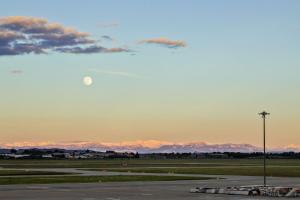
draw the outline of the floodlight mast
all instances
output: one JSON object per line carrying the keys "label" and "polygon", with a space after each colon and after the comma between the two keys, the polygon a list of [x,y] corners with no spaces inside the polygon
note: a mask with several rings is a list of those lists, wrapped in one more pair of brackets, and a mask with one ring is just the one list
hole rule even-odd
{"label": "floodlight mast", "polygon": [[266,128],[265,123],[266,115],[270,115],[271,114],[265,111],[262,112],[258,114],[261,115],[263,119],[263,144],[264,148],[263,146],[264,156],[264,187],[266,187]]}

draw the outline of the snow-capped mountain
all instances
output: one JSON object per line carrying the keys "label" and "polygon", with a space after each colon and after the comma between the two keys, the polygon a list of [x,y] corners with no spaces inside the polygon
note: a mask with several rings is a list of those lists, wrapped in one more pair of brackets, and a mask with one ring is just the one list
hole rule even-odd
{"label": "snow-capped mountain", "polygon": [[[150,140],[144,141],[125,142],[115,143],[91,142],[80,141],[66,142],[34,142],[36,143],[28,142],[4,143],[0,144],[0,148],[51,148],[74,149],[89,149],[101,151],[105,151],[109,150],[125,152],[126,151],[144,153],[167,153],[176,152],[180,153],[189,152],[257,152],[262,150],[261,147],[249,144],[233,144],[229,143],[221,144],[212,144],[204,142],[177,143],[161,141]],[[294,145],[290,145],[286,147],[268,148],[269,151],[300,151],[300,147]]]}

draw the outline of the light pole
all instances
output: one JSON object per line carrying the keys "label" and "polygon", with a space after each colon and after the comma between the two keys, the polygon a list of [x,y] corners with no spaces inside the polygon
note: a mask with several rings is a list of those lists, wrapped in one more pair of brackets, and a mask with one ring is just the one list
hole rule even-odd
{"label": "light pole", "polygon": [[266,187],[266,147],[265,143],[266,145],[265,139],[266,141],[266,130],[265,123],[266,115],[270,115],[270,113],[268,113],[265,111],[262,112],[258,114],[261,115],[263,119],[263,137],[264,153],[264,187]]}

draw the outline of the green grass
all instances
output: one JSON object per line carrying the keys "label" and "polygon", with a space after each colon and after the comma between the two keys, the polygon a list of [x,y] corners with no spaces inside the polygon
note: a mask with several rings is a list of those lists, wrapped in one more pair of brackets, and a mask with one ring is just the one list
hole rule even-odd
{"label": "green grass", "polygon": [[[164,173],[187,174],[195,174],[218,175],[236,175],[259,176],[263,176],[263,167],[257,166],[225,166],[223,167],[204,167],[190,168],[192,167],[186,168],[127,168],[119,169],[121,168],[108,169],[104,169],[108,171],[123,172],[127,172],[150,173]],[[267,176],[286,177],[300,177],[300,167],[294,166],[284,167],[286,166],[273,166],[267,168]],[[93,170],[105,170],[103,169],[90,169]]]}
{"label": "green grass", "polygon": [[41,184],[64,183],[84,183],[107,182],[120,182],[141,181],[166,181],[189,180],[206,180],[211,178],[201,177],[194,177],[172,176],[58,176],[54,177],[52,176],[50,177],[32,177],[20,178],[18,177],[0,178],[0,185],[17,184]]}
{"label": "green grass", "polygon": [[38,175],[61,175],[72,174],[70,173],[58,172],[42,171],[36,171],[20,170],[7,170],[3,169],[5,170],[0,170],[0,177],[3,176],[21,176],[25,175],[27,176]]}
{"label": "green grass", "polygon": [[[140,159],[124,160],[118,159],[120,160],[0,160],[0,167],[7,168],[123,168],[125,162],[128,167],[198,167],[231,166],[258,166],[262,164],[262,159],[185,159],[163,160],[144,160]],[[267,161],[268,165],[281,166],[300,166],[300,160],[294,159],[272,159]]]}
{"label": "green grass", "polygon": [[[169,160],[165,159],[157,160],[151,159],[147,160],[137,159],[128,160],[117,159],[115,160],[0,160],[0,166],[7,169],[16,168],[61,168],[90,168],[102,170],[104,169],[114,171],[150,172],[159,173],[171,173],[194,174],[205,174],[228,175],[240,175],[261,176],[263,172],[262,165],[264,160],[260,159],[171,159]],[[267,172],[269,176],[277,176],[300,177],[300,159],[267,159]]]}

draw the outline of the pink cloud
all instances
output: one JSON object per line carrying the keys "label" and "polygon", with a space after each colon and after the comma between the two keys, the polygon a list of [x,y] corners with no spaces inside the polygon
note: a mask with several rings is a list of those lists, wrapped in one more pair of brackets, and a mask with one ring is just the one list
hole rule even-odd
{"label": "pink cloud", "polygon": [[185,41],[181,40],[173,40],[166,38],[162,37],[160,38],[146,39],[139,42],[141,43],[154,44],[158,44],[166,47],[171,48],[186,47],[187,45]]}
{"label": "pink cloud", "polygon": [[115,47],[116,48],[107,48],[98,44],[98,41],[92,39],[89,33],[79,31],[74,28],[61,25],[63,24],[49,22],[47,19],[35,17],[21,16],[9,16],[7,17],[0,17],[0,56],[17,55],[28,54],[32,53],[37,54],[45,54],[52,51],[63,53],[83,54],[98,53],[105,53],[128,52],[130,51],[127,49]]}

